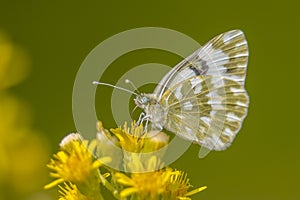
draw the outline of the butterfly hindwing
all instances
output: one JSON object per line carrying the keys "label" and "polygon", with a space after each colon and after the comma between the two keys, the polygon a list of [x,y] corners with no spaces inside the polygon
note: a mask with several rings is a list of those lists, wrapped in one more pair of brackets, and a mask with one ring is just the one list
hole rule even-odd
{"label": "butterfly hindwing", "polygon": [[[173,132],[186,139],[193,141],[210,149],[221,150],[230,145],[240,128],[247,111],[248,101],[248,97],[242,85],[237,82],[222,77],[202,76],[198,76],[190,79],[185,80],[166,91],[161,101],[161,104],[167,107],[167,119],[165,124],[165,128]],[[217,83],[221,81],[224,85]]]}

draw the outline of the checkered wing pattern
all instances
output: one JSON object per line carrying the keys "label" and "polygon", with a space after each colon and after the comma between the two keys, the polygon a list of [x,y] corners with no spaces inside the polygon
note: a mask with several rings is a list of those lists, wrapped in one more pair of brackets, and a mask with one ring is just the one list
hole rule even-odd
{"label": "checkered wing pattern", "polygon": [[246,115],[249,102],[247,93],[244,87],[248,55],[248,51],[247,42],[242,31],[238,30],[234,30],[219,35],[214,38],[176,66],[165,76],[155,90],[154,94],[157,95],[161,105],[166,109],[166,121],[164,127],[184,138],[190,140],[210,149],[217,150],[223,150],[229,146],[240,129],[243,121]]}

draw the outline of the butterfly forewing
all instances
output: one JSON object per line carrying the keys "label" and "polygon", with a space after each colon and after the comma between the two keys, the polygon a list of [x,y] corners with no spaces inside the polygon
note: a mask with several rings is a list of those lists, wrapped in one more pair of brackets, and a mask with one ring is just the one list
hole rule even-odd
{"label": "butterfly forewing", "polygon": [[175,85],[183,80],[190,78],[196,75],[221,75],[226,78],[233,79],[239,82],[243,85],[245,80],[247,63],[248,57],[248,49],[247,42],[244,35],[242,31],[238,30],[232,30],[217,36],[211,40],[202,47],[197,50],[178,64],[167,73],[160,82],[154,92],[156,94],[161,98],[164,92],[169,88]]}
{"label": "butterfly forewing", "polygon": [[199,51],[198,55],[200,59],[206,60],[207,64],[209,67],[205,75],[215,75],[219,74],[226,78],[231,79],[238,82],[242,85],[244,85],[246,74],[246,70],[248,58],[248,47],[247,42],[244,35],[242,31],[238,30],[234,30],[222,34],[214,38],[210,41],[202,48]]}
{"label": "butterfly forewing", "polygon": [[157,95],[161,105],[166,109],[166,121],[164,127],[184,138],[198,143],[210,149],[221,150],[230,145],[241,126],[247,112],[248,102],[248,96],[244,88],[244,83],[246,72],[248,53],[247,43],[243,33],[238,30],[233,30],[222,34],[214,38],[176,66],[165,76],[155,90],[154,94]]}

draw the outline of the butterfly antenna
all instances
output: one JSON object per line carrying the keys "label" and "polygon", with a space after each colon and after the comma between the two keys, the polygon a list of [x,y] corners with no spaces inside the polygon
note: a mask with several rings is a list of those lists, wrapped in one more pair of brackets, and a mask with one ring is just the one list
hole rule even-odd
{"label": "butterfly antenna", "polygon": [[139,93],[141,93],[138,89],[134,84],[133,82],[128,79],[125,79],[125,83],[130,84],[133,88],[135,90]]}
{"label": "butterfly antenna", "polygon": [[120,87],[110,84],[96,81],[91,82],[95,85],[103,85],[115,88],[121,90],[125,91],[129,93],[133,94],[137,96],[138,94],[130,90]]}

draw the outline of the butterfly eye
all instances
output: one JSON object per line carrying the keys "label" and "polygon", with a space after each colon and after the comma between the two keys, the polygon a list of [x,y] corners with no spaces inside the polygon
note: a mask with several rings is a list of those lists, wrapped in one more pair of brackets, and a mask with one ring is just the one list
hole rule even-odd
{"label": "butterfly eye", "polygon": [[142,97],[141,103],[142,102],[143,103],[147,103],[148,102],[148,98],[146,97]]}

